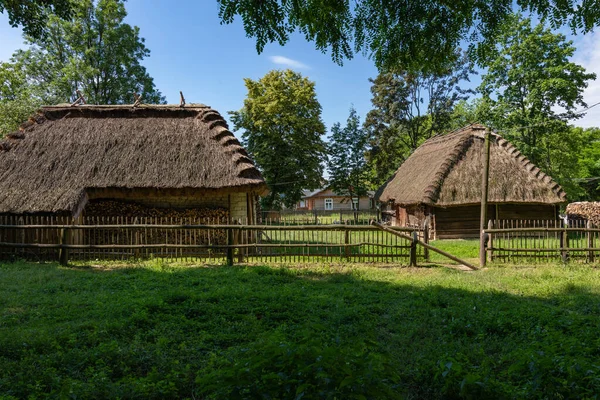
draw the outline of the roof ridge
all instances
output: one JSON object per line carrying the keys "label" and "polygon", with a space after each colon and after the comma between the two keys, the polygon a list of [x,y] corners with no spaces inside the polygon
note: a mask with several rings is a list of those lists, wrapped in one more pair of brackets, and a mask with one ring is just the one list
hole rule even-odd
{"label": "roof ridge", "polygon": [[252,161],[247,152],[241,145],[239,141],[229,129],[227,123],[220,113],[216,110],[210,108],[200,112],[195,120],[209,125],[209,129],[212,134],[210,138],[218,142],[223,147],[227,148],[227,152],[233,157],[237,170],[237,176],[241,178],[249,171],[254,170],[258,171],[254,162]]}
{"label": "roof ridge", "polygon": [[549,175],[544,172],[532,162],[516,148],[516,146],[509,141],[503,138],[500,134],[495,132],[491,133],[496,137],[496,142],[500,147],[504,147],[508,153],[520,163],[527,172],[550,187],[553,192],[562,199],[566,200],[566,194],[560,185]]}
{"label": "roof ridge", "polygon": [[434,182],[426,187],[424,191],[423,203],[435,203],[438,198],[442,184],[450,172],[452,167],[461,156],[465,154],[468,149],[473,142],[474,135],[467,135],[459,141],[449,153],[445,161],[440,166],[434,177]]}

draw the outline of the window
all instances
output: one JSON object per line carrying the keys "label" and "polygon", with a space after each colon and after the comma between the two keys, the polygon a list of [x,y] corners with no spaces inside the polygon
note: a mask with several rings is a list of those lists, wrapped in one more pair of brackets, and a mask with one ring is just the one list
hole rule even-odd
{"label": "window", "polygon": [[359,199],[357,198],[353,198],[352,201],[352,209],[354,210],[358,210],[359,203]]}
{"label": "window", "polygon": [[305,200],[300,200],[299,205],[300,208],[305,208],[306,206]]}
{"label": "window", "polygon": [[325,210],[333,210],[333,199],[331,198],[326,198],[325,201],[324,206],[325,204]]}

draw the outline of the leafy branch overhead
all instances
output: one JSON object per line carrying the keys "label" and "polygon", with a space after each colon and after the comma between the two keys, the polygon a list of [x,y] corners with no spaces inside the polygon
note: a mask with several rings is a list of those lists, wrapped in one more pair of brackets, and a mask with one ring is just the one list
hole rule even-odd
{"label": "leafy branch overhead", "polygon": [[[362,52],[371,56],[380,69],[394,68],[400,65],[412,69],[425,66],[429,69],[436,69],[446,63],[447,59],[462,42],[468,42],[474,53],[480,58],[490,50],[503,23],[514,12],[512,0],[492,0],[488,1],[472,0],[456,1],[426,0],[417,1],[337,0],[298,1],[292,0],[218,0],[220,8],[219,15],[223,23],[233,23],[237,16],[241,17],[247,35],[256,39],[256,47],[259,54],[268,43],[276,42],[282,45],[288,42],[291,34],[296,31],[301,32],[307,40],[315,43],[316,48],[324,52],[330,51],[334,61],[341,64],[344,59],[351,59],[355,53]],[[556,0],[518,0],[518,9],[538,16],[543,20],[549,21],[554,28],[568,24],[573,32],[584,33],[591,31],[600,22],[600,11],[586,2],[579,2]]]}
{"label": "leafy branch overhead", "polygon": [[73,0],[0,0],[0,13],[8,13],[9,22],[13,27],[22,26],[24,33],[32,37],[39,38],[43,37],[46,33],[47,26],[46,23],[47,19],[50,15],[54,15],[64,19],[68,19],[72,16],[74,4]]}

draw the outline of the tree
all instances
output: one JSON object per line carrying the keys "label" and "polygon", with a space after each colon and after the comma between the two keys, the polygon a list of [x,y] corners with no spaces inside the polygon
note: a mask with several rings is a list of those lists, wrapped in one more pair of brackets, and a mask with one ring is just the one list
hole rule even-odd
{"label": "tree", "polygon": [[366,131],[361,126],[360,119],[355,110],[352,106],[345,128],[341,127],[340,123],[336,123],[332,128],[332,134],[328,149],[329,156],[328,165],[330,187],[334,192],[342,194],[347,194],[352,202],[354,198],[358,198],[367,194],[368,188],[368,179],[365,156],[367,150],[368,138]]}
{"label": "tree", "polygon": [[589,128],[571,127],[571,131],[570,136],[575,138],[575,142],[579,144],[580,149],[577,149],[577,162],[579,170],[577,176],[574,180],[577,185],[580,189],[579,197],[570,197],[571,200],[575,200],[600,201],[600,128]]}
{"label": "tree", "polygon": [[473,91],[460,88],[461,82],[469,80],[469,76],[473,73],[472,64],[465,55],[455,54],[455,60],[441,73],[429,73],[424,70],[398,73],[388,72],[379,74],[374,80],[370,78],[373,109],[367,115],[365,126],[370,136],[370,148],[368,152],[368,158],[372,171],[372,182],[378,186],[384,183],[397,168],[421,143],[435,134],[444,132],[452,126],[454,106],[461,100],[466,100]]}
{"label": "tree", "polygon": [[279,208],[283,204],[290,208],[301,199],[303,189],[314,189],[321,185],[323,169],[322,163],[326,160],[326,149],[322,137],[325,133],[325,127],[321,119],[321,107],[316,97],[314,82],[291,70],[273,70],[257,81],[245,79],[248,95],[241,110],[230,112],[235,131],[243,130],[242,136],[246,147],[262,172],[265,179],[270,188],[270,193],[263,201],[263,206],[269,209]]}
{"label": "tree", "polygon": [[[448,57],[465,40],[481,57],[494,41],[500,25],[510,16],[515,2],[511,0],[492,0],[488,1],[468,0],[450,2],[438,0],[402,1],[357,0],[352,2],[340,0],[322,1],[264,0],[258,1],[236,0],[218,0],[220,7],[219,15],[223,23],[232,23],[237,15],[241,17],[247,36],[256,38],[257,51],[261,53],[267,43],[275,42],[284,45],[294,31],[299,30],[308,41],[314,41],[317,49],[324,52],[330,49],[334,61],[341,63],[343,59],[351,58],[355,52],[364,52],[372,56],[380,70],[400,66],[412,69],[416,67],[434,70],[444,64]],[[516,3],[519,9],[550,21],[554,28],[569,24],[573,32],[587,33],[600,23],[600,15],[598,8],[587,2],[579,2],[556,0],[521,0]]]}
{"label": "tree", "polygon": [[[568,189],[574,176],[578,173],[577,160],[578,139],[573,136],[567,123],[584,115],[576,110],[587,106],[583,99],[583,93],[588,81],[596,78],[595,74],[587,73],[584,68],[570,61],[576,48],[561,34],[555,34],[541,24],[533,27],[530,20],[516,14],[504,25],[498,39],[497,56],[486,64],[487,70],[478,89],[482,95],[479,115],[486,116],[487,120],[481,121],[496,129],[512,142],[535,164],[551,175]],[[568,194],[576,195],[573,186]]]}
{"label": "tree", "polygon": [[0,138],[9,133],[16,131],[21,123],[27,120],[30,116],[40,104],[39,99],[33,95],[24,73],[18,69],[13,64],[7,63],[0,63]]}
{"label": "tree", "polygon": [[123,22],[127,14],[123,2],[116,0],[80,0],[74,9],[72,21],[65,21],[53,15],[48,18],[47,33],[43,38],[26,37],[31,45],[30,49],[17,51],[11,60],[24,71],[29,81],[36,85],[38,95],[45,101],[76,101],[76,89],[82,90],[88,103],[99,104],[111,104],[134,103],[133,92],[140,94],[144,103],[164,103],[164,99],[156,88],[152,79],[140,62],[150,54],[139,34],[139,28],[131,26]]}
{"label": "tree", "polygon": [[22,26],[24,33],[32,37],[40,38],[45,35],[46,22],[49,15],[53,14],[68,20],[71,16],[73,5],[73,0],[0,0],[0,13],[8,12],[9,22],[13,27]]}

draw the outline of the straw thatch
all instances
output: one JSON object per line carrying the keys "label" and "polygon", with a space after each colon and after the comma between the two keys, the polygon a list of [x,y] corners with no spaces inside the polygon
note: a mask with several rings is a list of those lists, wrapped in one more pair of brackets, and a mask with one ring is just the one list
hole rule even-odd
{"label": "straw thatch", "polygon": [[[380,191],[379,200],[384,202],[391,201],[402,206],[421,204],[444,207],[449,206],[475,204],[481,201],[481,183],[482,179],[484,138],[485,127],[478,125],[472,125],[446,135],[433,137],[420,146],[401,166]],[[492,203],[514,203],[557,204],[565,202],[565,194],[560,186],[533,164],[510,143],[497,134],[492,132],[491,139],[489,188],[488,201]]]}
{"label": "straw thatch", "polygon": [[207,106],[190,104],[185,106],[142,106],[135,108],[128,106],[56,106],[44,107],[17,132],[0,141],[0,213],[54,213],[61,212],[76,213],[87,199],[86,190],[110,188],[129,189],[198,189],[221,190],[229,188],[260,192],[266,188],[264,180],[219,113]]}
{"label": "straw thatch", "polygon": [[580,220],[592,222],[595,226],[600,226],[600,202],[575,202],[567,205],[565,212],[569,220],[576,221],[580,221]]}

